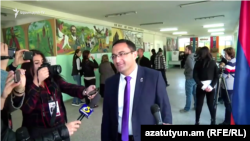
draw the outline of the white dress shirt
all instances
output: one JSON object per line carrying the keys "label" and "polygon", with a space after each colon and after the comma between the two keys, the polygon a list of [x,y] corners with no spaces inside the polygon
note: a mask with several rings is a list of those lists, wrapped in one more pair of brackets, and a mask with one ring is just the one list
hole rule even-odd
{"label": "white dress shirt", "polygon": [[[118,115],[119,113],[118,120],[118,124],[119,122],[118,128],[118,132],[121,133],[122,133],[122,119],[124,103],[124,98],[125,92],[126,82],[125,78],[126,76],[122,74],[120,74],[119,88],[118,99]],[[133,105],[134,95],[136,82],[138,67],[136,64],[136,67],[133,72],[129,75],[131,77],[130,84],[130,98],[129,115],[129,135],[133,135],[132,126],[131,117],[132,119],[132,113]]]}

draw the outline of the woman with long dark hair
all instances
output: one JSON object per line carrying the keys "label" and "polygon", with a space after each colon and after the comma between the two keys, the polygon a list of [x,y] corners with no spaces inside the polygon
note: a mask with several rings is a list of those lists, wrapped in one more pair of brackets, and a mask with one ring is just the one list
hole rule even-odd
{"label": "woman with long dark hair", "polygon": [[[94,57],[90,55],[90,51],[88,50],[84,50],[82,54],[83,58],[82,63],[82,69],[84,76],[84,82],[86,87],[90,86],[91,85],[96,85],[96,79],[94,70],[98,68],[98,64],[94,58]],[[89,106],[94,108],[99,106],[95,103],[95,102],[90,104],[90,101],[87,97],[85,100],[86,104],[91,105]],[[92,61],[89,59],[90,57],[92,60]]]}
{"label": "woman with long dark hair", "polygon": [[196,125],[199,125],[199,120],[202,109],[205,95],[207,99],[207,104],[210,112],[211,118],[211,125],[214,125],[215,123],[215,111],[213,107],[213,102],[214,98],[215,90],[214,88],[217,82],[218,78],[218,69],[216,63],[212,58],[212,56],[209,51],[208,47],[202,47],[199,51],[197,55],[197,60],[194,67],[193,76],[197,84],[196,93],[196,98],[197,102],[196,109]]}
{"label": "woman with long dark hair", "polygon": [[23,116],[23,121],[22,126],[26,127],[29,131],[31,138],[34,138],[46,133],[52,132],[56,129],[60,128],[62,125],[66,125],[70,134],[73,134],[79,127],[80,121],[76,121],[67,123],[67,116],[65,105],[64,105],[62,93],[70,94],[70,96],[77,97],[81,99],[85,97],[92,99],[94,96],[88,96],[89,92],[94,90],[96,86],[91,86],[87,88],[86,87],[68,83],[59,75],[56,73],[52,73],[52,70],[44,66],[47,61],[44,55],[40,51],[36,50],[29,50],[33,52],[33,59],[28,63],[22,64],[21,68],[26,70],[26,79],[25,98],[23,104],[21,108]]}
{"label": "woman with long dark hair", "polygon": [[[73,64],[72,72],[71,76],[72,74],[74,81],[76,81],[77,85],[81,85],[81,69],[82,71],[81,65],[81,61],[80,56],[81,58],[82,53],[80,49],[76,49],[74,55],[73,54],[73,59],[72,66]],[[79,106],[79,105],[84,103],[81,101],[82,100],[76,97],[74,97],[72,103],[73,106]]]}

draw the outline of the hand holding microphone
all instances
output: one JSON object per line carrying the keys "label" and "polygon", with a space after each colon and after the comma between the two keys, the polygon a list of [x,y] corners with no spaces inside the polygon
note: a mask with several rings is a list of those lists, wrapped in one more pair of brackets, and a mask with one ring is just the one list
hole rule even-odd
{"label": "hand holding microphone", "polygon": [[77,121],[79,120],[71,122],[70,122],[66,124],[66,126],[68,130],[70,136],[74,134],[74,131],[75,133],[80,126],[81,122],[82,121]]}

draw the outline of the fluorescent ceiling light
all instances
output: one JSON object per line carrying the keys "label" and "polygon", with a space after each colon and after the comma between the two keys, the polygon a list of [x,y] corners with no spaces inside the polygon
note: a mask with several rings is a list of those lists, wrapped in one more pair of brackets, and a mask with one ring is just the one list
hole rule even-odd
{"label": "fluorescent ceiling light", "polygon": [[191,6],[204,3],[209,2],[211,1],[199,1],[197,2],[193,2],[179,5],[180,8],[188,6]]}
{"label": "fluorescent ceiling light", "polygon": [[223,35],[225,33],[223,32],[218,32],[214,33],[211,33],[211,35]]}
{"label": "fluorescent ceiling light", "polygon": [[223,28],[219,28],[221,29],[209,29],[208,32],[216,32],[225,31],[225,29]]}
{"label": "fluorescent ceiling light", "polygon": [[177,28],[163,28],[165,29],[160,29],[160,31],[175,31],[179,29]]}
{"label": "fluorescent ceiling light", "polygon": [[187,32],[173,32],[173,35],[182,34],[180,35],[184,34],[187,34]]}
{"label": "fluorescent ceiling light", "polygon": [[216,27],[223,27],[225,25],[222,23],[218,24],[214,24],[208,25],[204,25],[203,28],[207,28]]}

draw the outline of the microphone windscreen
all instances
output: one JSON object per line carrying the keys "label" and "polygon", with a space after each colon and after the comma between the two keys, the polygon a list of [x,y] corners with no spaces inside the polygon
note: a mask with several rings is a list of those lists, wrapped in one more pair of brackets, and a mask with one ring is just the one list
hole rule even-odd
{"label": "microphone windscreen", "polygon": [[92,113],[94,110],[90,108],[87,104],[83,104],[83,105],[79,110],[80,114],[81,114],[88,118]]}
{"label": "microphone windscreen", "polygon": [[160,111],[160,107],[156,104],[155,104],[151,106],[151,113],[153,114]]}

